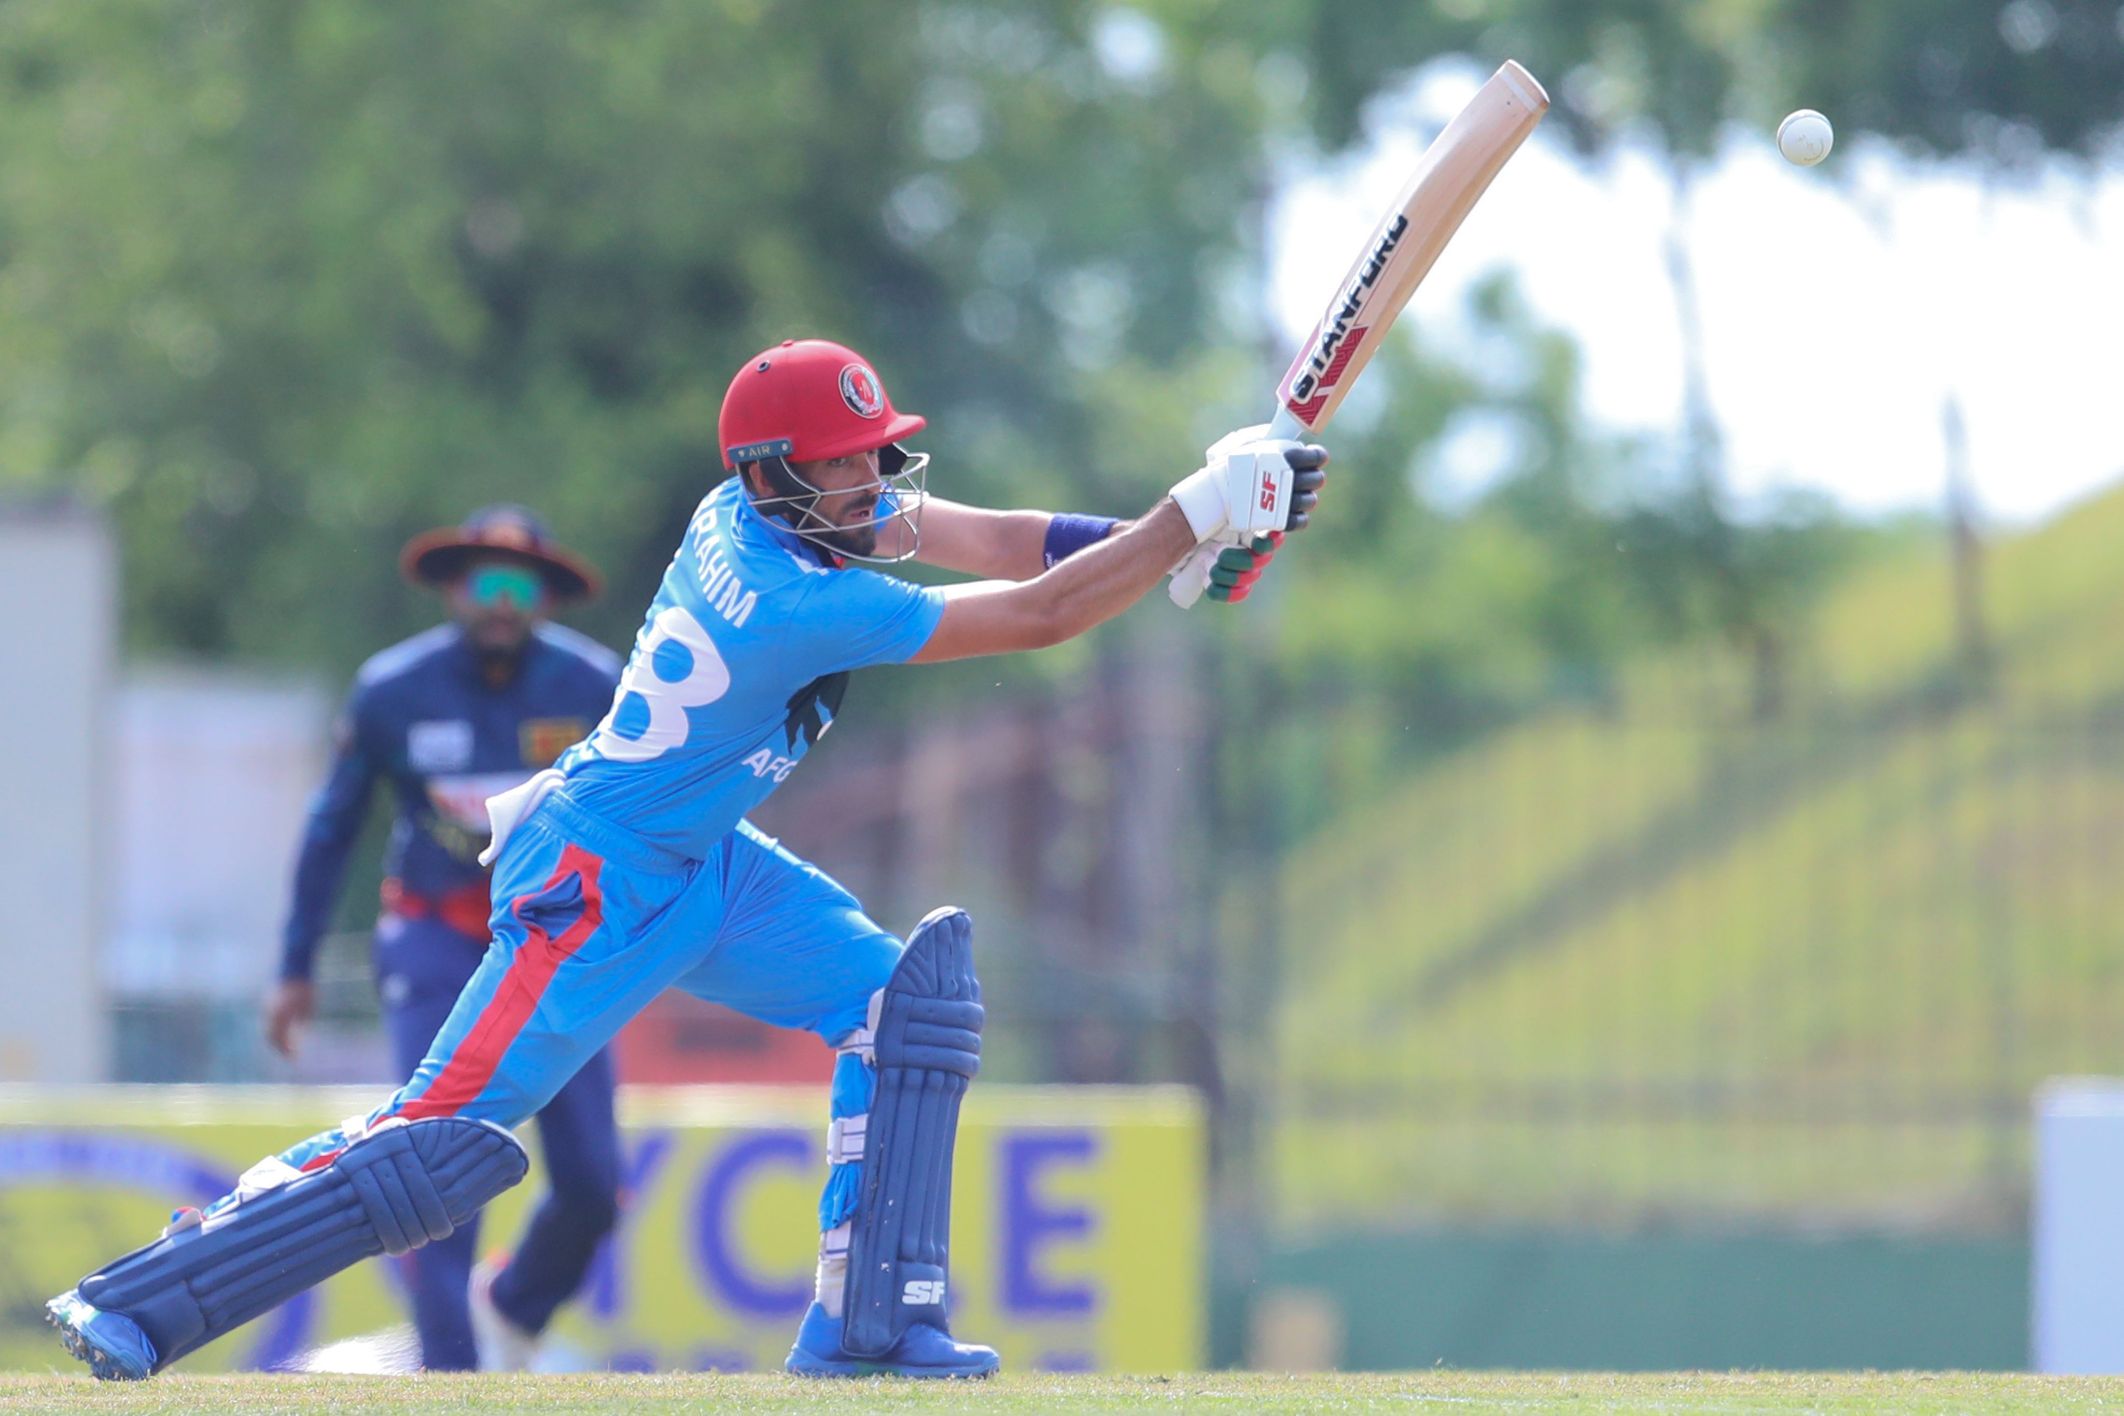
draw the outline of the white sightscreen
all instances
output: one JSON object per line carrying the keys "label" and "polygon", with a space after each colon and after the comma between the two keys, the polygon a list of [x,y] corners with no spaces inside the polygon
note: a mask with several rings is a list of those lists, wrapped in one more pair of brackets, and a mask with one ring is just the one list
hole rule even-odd
{"label": "white sightscreen", "polygon": [[99,902],[107,879],[100,853],[111,784],[108,739],[116,637],[116,558],[101,520],[76,510],[0,506],[0,816],[0,897],[9,907],[0,939],[0,1081],[77,1082],[101,1079],[107,1058],[96,954],[101,925]]}

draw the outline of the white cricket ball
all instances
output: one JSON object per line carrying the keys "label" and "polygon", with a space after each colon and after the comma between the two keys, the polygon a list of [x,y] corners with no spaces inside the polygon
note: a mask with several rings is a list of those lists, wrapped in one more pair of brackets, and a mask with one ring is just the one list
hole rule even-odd
{"label": "white cricket ball", "polygon": [[1811,166],[1821,162],[1831,151],[1834,138],[1832,126],[1824,115],[1813,109],[1802,109],[1789,114],[1781,123],[1777,131],[1777,143],[1780,151],[1786,159],[1798,165]]}

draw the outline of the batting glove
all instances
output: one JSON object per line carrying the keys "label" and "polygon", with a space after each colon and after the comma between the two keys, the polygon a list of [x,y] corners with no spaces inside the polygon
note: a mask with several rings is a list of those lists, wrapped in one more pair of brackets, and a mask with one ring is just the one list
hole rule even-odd
{"label": "batting glove", "polygon": [[[1279,443],[1290,474],[1283,525],[1255,534],[1242,534],[1227,528],[1214,533],[1178,566],[1169,585],[1170,599],[1186,609],[1207,590],[1213,599],[1228,602],[1244,601],[1287,533],[1307,528],[1325,484],[1328,455],[1322,447]],[[1209,449],[1212,463],[1221,451],[1268,445],[1248,437],[1261,429],[1242,429]]]}
{"label": "batting glove", "polygon": [[1293,471],[1284,453],[1300,445],[1286,440],[1257,439],[1234,443],[1237,433],[1211,447],[1204,466],[1173,486],[1170,494],[1185,516],[1199,544],[1227,530],[1239,541],[1286,527],[1289,516]]}

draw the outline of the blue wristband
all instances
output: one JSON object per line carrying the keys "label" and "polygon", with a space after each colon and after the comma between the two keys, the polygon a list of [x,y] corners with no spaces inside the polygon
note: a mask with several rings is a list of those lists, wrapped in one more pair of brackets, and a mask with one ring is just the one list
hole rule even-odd
{"label": "blue wristband", "polygon": [[1056,514],[1051,517],[1044,539],[1043,556],[1044,567],[1049,568],[1076,552],[1105,539],[1118,522],[1112,518],[1071,514]]}

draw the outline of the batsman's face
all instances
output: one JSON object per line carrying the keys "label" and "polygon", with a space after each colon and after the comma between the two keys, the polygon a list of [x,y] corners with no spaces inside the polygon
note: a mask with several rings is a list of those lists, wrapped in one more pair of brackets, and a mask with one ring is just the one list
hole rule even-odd
{"label": "batsman's face", "polygon": [[800,479],[823,492],[812,512],[816,517],[838,529],[822,537],[840,551],[860,555],[872,555],[876,549],[878,503],[884,487],[880,477],[880,458],[875,450],[828,459],[792,462],[791,467]]}

